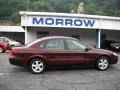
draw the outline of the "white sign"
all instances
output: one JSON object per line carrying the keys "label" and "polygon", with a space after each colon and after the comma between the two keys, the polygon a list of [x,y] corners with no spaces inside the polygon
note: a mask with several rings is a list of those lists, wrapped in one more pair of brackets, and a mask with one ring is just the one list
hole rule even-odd
{"label": "white sign", "polygon": [[50,17],[33,17],[32,20],[32,22],[31,22],[33,26],[51,26],[55,27],[53,26],[64,27],[94,27],[95,23],[95,20],[93,19],[85,19],[75,18],[77,19],[73,18],[64,18]]}
{"label": "white sign", "polygon": [[103,19],[96,18],[80,17],[73,17],[69,16],[71,17],[59,16],[51,16],[35,15],[29,15],[25,16],[23,15],[21,19],[21,26],[26,26],[41,27],[58,27],[65,28],[63,27],[68,28],[82,28],[95,29],[99,29],[114,30],[120,30],[120,22],[119,20]]}

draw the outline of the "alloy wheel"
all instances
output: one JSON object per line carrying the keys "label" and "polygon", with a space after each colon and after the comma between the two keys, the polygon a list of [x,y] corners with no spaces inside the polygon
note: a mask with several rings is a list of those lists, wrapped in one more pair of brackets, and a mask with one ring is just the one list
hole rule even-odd
{"label": "alloy wheel", "polygon": [[32,73],[38,74],[43,72],[45,68],[45,65],[43,60],[36,58],[37,59],[33,59],[31,62],[30,66]]}
{"label": "alloy wheel", "polygon": [[100,57],[97,62],[97,68],[102,71],[106,70],[109,66],[109,59],[106,57]]}

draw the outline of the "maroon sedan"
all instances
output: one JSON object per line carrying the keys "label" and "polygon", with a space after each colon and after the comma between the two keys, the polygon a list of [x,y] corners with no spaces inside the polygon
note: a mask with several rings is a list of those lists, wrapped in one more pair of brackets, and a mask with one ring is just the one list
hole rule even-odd
{"label": "maroon sedan", "polygon": [[56,66],[62,66],[69,65],[71,66],[84,64],[88,65],[91,64],[95,65],[97,69],[102,71],[107,69],[108,68],[110,64],[115,64],[118,62],[118,58],[117,54],[110,51],[100,49],[96,49],[88,45],[87,45],[80,41],[74,38],[61,36],[50,36],[52,37],[47,37],[41,38],[31,43],[24,47],[19,47],[13,48],[11,54],[9,58],[10,63],[14,65],[26,67],[27,66],[29,67],[32,73],[37,73],[35,74],[41,73],[47,68],[45,67]]}

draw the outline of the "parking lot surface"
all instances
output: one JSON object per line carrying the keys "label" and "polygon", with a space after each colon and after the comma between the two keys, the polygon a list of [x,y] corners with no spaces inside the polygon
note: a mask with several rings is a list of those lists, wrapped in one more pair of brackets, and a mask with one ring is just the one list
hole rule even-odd
{"label": "parking lot surface", "polygon": [[[8,58],[9,56],[9,52],[5,53],[0,53],[0,90],[120,90],[120,60],[119,58],[118,64],[110,66],[110,67],[108,70],[104,71],[98,71],[92,67],[75,67],[69,68],[71,67],[63,68],[50,68],[46,70],[47,71],[42,74],[40,74],[36,75],[31,73],[28,68],[24,68],[15,66],[9,64]],[[118,54],[119,56],[120,58],[120,54]]]}

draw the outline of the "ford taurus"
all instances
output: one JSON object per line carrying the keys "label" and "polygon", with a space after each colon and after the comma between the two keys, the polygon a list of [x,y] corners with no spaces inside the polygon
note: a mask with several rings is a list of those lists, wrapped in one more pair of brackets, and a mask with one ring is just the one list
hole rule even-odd
{"label": "ford taurus", "polygon": [[94,48],[89,45],[84,44],[83,42],[71,37],[59,36],[52,36],[50,37],[44,37],[32,42],[27,45],[23,47],[18,47],[12,48],[11,55],[9,56],[9,60],[11,64],[19,66],[28,67],[29,67],[32,73],[38,74],[43,72],[47,67],[60,66],[73,66],[78,65],[76,66],[85,65],[94,65],[97,69],[102,71],[106,70],[109,66],[111,64],[116,64],[118,61],[118,57],[116,53],[106,50],[98,49]]}

